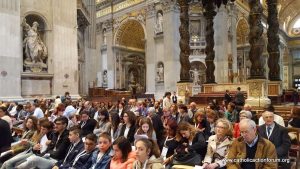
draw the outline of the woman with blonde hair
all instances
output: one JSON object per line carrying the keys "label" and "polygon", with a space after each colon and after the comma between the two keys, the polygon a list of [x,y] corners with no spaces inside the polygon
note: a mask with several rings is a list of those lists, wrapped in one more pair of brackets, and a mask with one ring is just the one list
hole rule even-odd
{"label": "woman with blonde hair", "polygon": [[195,128],[201,131],[204,131],[206,127],[207,122],[206,119],[205,112],[201,110],[199,110],[195,113],[194,118],[195,124]]}
{"label": "woman with blonde hair", "polygon": [[215,132],[216,134],[209,137],[208,143],[207,152],[203,161],[203,169],[214,169],[216,168],[221,169],[225,169],[226,167],[226,161],[225,157],[232,142],[232,127],[231,122],[224,118],[222,118],[217,120],[215,128]]}

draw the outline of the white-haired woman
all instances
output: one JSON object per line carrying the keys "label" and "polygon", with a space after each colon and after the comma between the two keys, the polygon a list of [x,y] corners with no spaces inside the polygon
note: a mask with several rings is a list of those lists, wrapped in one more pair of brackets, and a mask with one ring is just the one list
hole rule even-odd
{"label": "white-haired woman", "polygon": [[230,122],[225,118],[221,118],[217,120],[215,128],[215,132],[216,134],[209,137],[208,143],[207,152],[203,161],[203,169],[214,169],[216,168],[221,169],[225,169],[226,167],[226,161],[225,156],[226,156],[230,146],[232,142],[232,127],[231,122]]}
{"label": "white-haired woman", "polygon": [[[240,121],[239,119],[240,122],[242,119],[250,119],[252,118],[252,114],[251,112],[246,110],[242,110],[240,113],[239,117]],[[233,133],[233,137],[236,138],[240,137],[240,134],[239,123],[235,123],[234,126]]]}

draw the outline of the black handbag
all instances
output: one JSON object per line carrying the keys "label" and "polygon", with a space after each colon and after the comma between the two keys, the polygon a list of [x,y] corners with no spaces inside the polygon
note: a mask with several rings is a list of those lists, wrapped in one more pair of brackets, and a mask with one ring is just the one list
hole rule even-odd
{"label": "black handbag", "polygon": [[202,160],[200,155],[194,152],[190,152],[186,153],[180,153],[174,154],[172,164],[175,165],[186,165],[190,166],[201,165],[201,162]]}

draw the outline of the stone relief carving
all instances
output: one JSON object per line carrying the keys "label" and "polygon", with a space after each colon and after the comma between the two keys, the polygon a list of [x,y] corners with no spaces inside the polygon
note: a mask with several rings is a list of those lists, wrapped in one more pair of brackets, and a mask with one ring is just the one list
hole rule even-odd
{"label": "stone relief carving", "polygon": [[159,63],[157,69],[157,77],[156,75],[157,82],[163,82],[164,80],[164,67],[163,63]]}
{"label": "stone relief carving", "polygon": [[261,95],[261,91],[262,93],[261,89],[261,85],[263,84],[256,82],[252,83],[250,83],[249,86],[249,96],[256,97],[260,97]]}
{"label": "stone relief carving", "polygon": [[103,87],[107,87],[108,81],[108,79],[107,70],[104,70],[103,73],[103,77],[102,75],[103,80],[102,85]]}
{"label": "stone relief carving", "polygon": [[40,72],[47,71],[47,63],[46,65],[48,55],[47,48],[43,42],[38,31],[39,23],[35,21],[31,26],[26,22],[25,18],[22,23],[23,28],[25,32],[25,37],[23,41],[23,45],[25,53],[25,57],[24,62],[23,64],[26,72]]}
{"label": "stone relief carving", "polygon": [[162,11],[158,11],[160,12],[157,12],[157,15],[155,29],[155,34],[158,34],[163,33],[163,15]]}

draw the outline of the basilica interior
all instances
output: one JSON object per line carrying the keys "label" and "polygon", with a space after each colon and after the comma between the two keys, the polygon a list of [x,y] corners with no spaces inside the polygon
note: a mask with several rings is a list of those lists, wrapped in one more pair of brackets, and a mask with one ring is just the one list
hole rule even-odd
{"label": "basilica interior", "polygon": [[[75,118],[82,122],[81,109],[95,110],[92,115],[87,113],[89,119],[98,118],[93,114],[104,107],[119,111],[119,107],[128,106],[129,110],[133,107],[135,116],[148,116],[148,109],[159,105],[161,116],[166,112],[171,111],[171,104],[180,110],[190,112],[195,108],[209,114],[212,104],[223,106],[225,117],[229,102],[226,101],[226,95],[232,96],[239,112],[243,109],[255,114],[256,124],[265,111],[271,111],[281,118],[284,126],[290,130],[297,128],[288,124],[297,117],[300,123],[300,110],[296,109],[299,101],[300,75],[300,0],[0,0],[0,112],[15,107],[19,104],[34,106],[38,103],[44,103],[42,114],[50,118],[52,112],[59,112],[59,103],[66,107],[74,103],[72,111],[76,111]],[[299,128],[295,130],[297,137],[297,147],[288,148],[296,160],[294,165],[299,167],[300,149]],[[244,100],[241,105],[236,101],[239,93]],[[239,121],[230,117],[232,124]],[[177,99],[171,103],[170,96]],[[190,116],[194,119],[195,110]],[[137,112],[136,109],[144,111],[146,105],[145,112]],[[124,112],[120,117],[123,121]],[[271,105],[273,109],[265,108]]]}
{"label": "basilica interior", "polygon": [[[231,1],[215,1],[211,8],[202,0],[191,0],[182,5],[180,1],[170,0],[99,0],[55,1],[16,0],[10,1],[1,0],[1,17],[3,22],[1,39],[1,85],[5,90],[0,91],[0,98],[7,99],[17,99],[37,97],[51,97],[69,91],[74,97],[89,96],[92,88],[102,88],[106,90],[127,91],[142,94],[150,94],[161,98],[166,91],[176,91],[178,95],[184,97],[184,91],[188,90],[191,96],[201,93],[216,92],[222,92],[227,89],[233,91],[239,86],[255,99],[259,96],[268,103],[268,96],[280,96],[283,92],[298,89],[300,85],[299,63],[300,33],[300,17],[298,9],[300,2],[293,0],[281,0],[268,3],[266,0],[251,2],[243,0]],[[251,13],[259,11],[261,15],[252,17]],[[251,94],[252,89],[256,83],[258,90]],[[182,86],[182,82],[190,83]]]}

